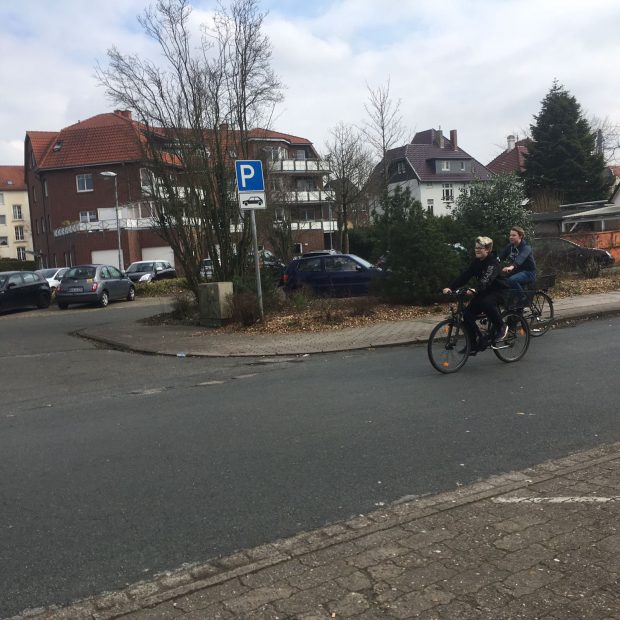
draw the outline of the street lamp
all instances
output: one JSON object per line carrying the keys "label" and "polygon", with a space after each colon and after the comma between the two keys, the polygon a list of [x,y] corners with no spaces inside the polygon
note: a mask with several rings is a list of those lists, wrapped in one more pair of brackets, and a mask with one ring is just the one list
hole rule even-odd
{"label": "street lamp", "polygon": [[118,203],[117,180],[117,173],[110,171],[103,171],[98,174],[104,177],[114,179],[115,205],[116,223],[117,235],[118,257],[118,264],[119,270],[123,271],[122,261],[121,254],[121,239],[120,230],[119,207]]}

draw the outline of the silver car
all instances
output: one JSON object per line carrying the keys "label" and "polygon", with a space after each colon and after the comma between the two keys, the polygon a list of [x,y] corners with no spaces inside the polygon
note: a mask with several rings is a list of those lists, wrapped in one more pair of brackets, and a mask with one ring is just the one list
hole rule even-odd
{"label": "silver car", "polygon": [[80,265],[71,268],[65,273],[57,290],[56,299],[59,309],[65,309],[72,304],[95,304],[105,308],[110,301],[124,299],[132,302],[135,298],[135,287],[129,278],[117,268],[111,265]]}

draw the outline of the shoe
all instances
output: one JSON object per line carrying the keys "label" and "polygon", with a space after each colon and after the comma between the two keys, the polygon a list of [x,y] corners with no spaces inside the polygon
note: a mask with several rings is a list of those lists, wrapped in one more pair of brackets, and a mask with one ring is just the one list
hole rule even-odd
{"label": "shoe", "polygon": [[[477,344],[475,344],[471,346],[469,351],[469,355],[472,356],[476,355],[480,350]],[[463,355],[466,353],[467,349],[468,348],[464,347],[458,351],[458,354]]]}
{"label": "shoe", "polygon": [[509,329],[508,325],[504,324],[503,324],[499,332],[495,338],[493,342],[497,343],[505,340],[508,334]]}

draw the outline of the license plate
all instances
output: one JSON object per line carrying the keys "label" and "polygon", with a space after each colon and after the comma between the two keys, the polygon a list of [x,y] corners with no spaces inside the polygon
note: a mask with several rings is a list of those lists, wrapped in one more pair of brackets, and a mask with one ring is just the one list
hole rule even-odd
{"label": "license plate", "polygon": [[70,293],[71,292],[76,293],[81,292],[84,290],[80,287],[71,287],[68,289]]}

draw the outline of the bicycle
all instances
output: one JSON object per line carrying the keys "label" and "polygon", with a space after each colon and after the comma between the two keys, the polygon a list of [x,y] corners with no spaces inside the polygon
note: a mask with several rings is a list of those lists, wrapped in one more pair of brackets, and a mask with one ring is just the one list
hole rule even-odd
{"label": "bicycle", "polygon": [[[444,374],[454,373],[462,368],[471,354],[471,336],[465,325],[463,315],[467,289],[463,288],[452,292],[450,296],[457,301],[457,305],[450,305],[450,316],[435,326],[431,332],[427,346],[429,360],[434,368]],[[492,327],[485,315],[480,315],[476,321],[478,348],[480,352],[491,346],[494,353],[501,361],[508,363],[516,362],[524,356],[529,346],[530,334],[528,323],[524,317],[517,313],[507,310],[502,313],[502,317],[508,326],[508,334],[504,341],[492,345],[493,339]]]}
{"label": "bicycle", "polygon": [[531,337],[538,337],[548,333],[554,322],[554,310],[553,301],[547,291],[555,285],[555,275],[545,275],[536,280],[534,288],[524,290],[528,303],[523,309],[523,316],[528,321]]}

